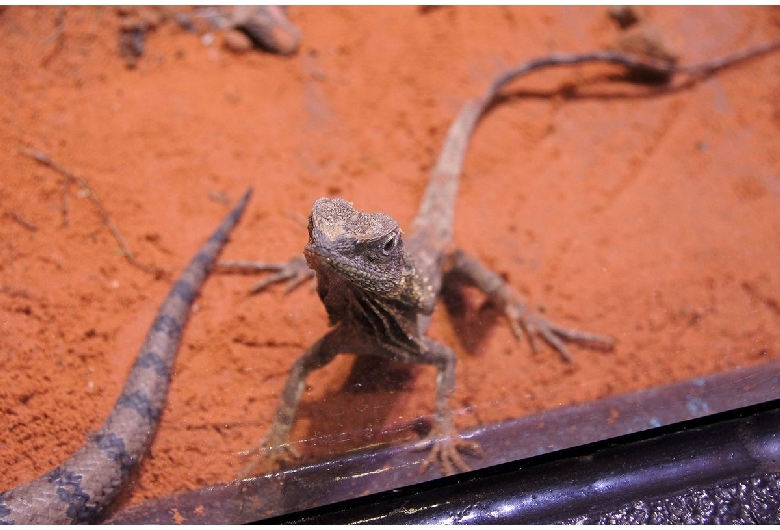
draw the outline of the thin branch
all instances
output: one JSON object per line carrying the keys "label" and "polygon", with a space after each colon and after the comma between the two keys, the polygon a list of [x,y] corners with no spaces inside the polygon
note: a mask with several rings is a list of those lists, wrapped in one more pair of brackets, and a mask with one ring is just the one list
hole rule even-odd
{"label": "thin branch", "polygon": [[89,184],[85,179],[74,174],[53,161],[50,157],[41,151],[24,149],[19,149],[20,153],[50,168],[64,176],[68,183],[76,183],[87,192],[87,196],[100,213],[104,223],[109,229],[120,248],[123,255],[132,265],[137,267],[146,272],[161,276],[167,272],[155,266],[144,264],[138,261],[126,243],[124,238],[106,209],[96,195]]}
{"label": "thin branch", "polygon": [[55,17],[55,29],[54,33],[45,39],[45,41],[52,40],[54,41],[54,46],[44,57],[41,61],[41,66],[46,66],[51,60],[60,50],[63,46],[64,42],[66,6],[58,6]]}
{"label": "thin branch", "polygon": [[674,62],[612,51],[597,51],[579,54],[554,54],[530,60],[499,75],[491,86],[483,100],[486,105],[492,101],[498,91],[507,83],[517,78],[543,68],[576,65],[590,63],[607,63],[619,65],[635,72],[644,72],[662,79],[670,80],[675,74],[684,74],[694,76],[705,76],[719,70],[758,56],[780,49],[780,40],[751,47],[713,60],[686,66],[678,66]]}
{"label": "thin branch", "polygon": [[37,226],[23,218],[22,216],[15,211],[8,212],[12,219],[26,229],[30,231],[37,231]]}

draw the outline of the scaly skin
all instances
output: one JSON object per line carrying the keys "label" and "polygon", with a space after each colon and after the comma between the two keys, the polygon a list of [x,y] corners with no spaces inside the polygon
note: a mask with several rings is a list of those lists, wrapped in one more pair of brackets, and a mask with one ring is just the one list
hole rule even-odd
{"label": "scaly skin", "polygon": [[[524,333],[535,350],[537,335],[561,354],[565,361],[573,359],[565,342],[611,348],[611,338],[562,327],[530,309],[512,287],[472,256],[452,247],[455,200],[468,144],[479,120],[495,101],[500,89],[516,78],[541,68],[599,62],[621,65],[630,72],[652,76],[656,80],[670,81],[676,74],[689,74],[691,81],[738,62],[779,48],[780,42],[774,42],[705,63],[680,67],[671,62],[610,51],[577,54],[555,54],[532,60],[499,75],[482,98],[465,103],[448,132],[440,156],[432,172],[410,235],[403,235],[396,221],[385,214],[361,212],[342,199],[319,198],[314,204],[309,221],[309,240],[304,255],[283,264],[236,262],[222,264],[234,268],[274,272],[251,290],[257,292],[276,282],[289,281],[291,288],[316,274],[318,292],[334,327],[295,361],[284,388],[270,432],[261,444],[261,451],[276,461],[299,455],[288,439],[308,373],[329,363],[339,353],[382,356],[402,362],[430,364],[437,367],[436,405],[433,428],[427,439],[432,448],[420,471],[438,461],[444,474],[469,469],[459,453],[479,451],[476,444],[462,440],[453,427],[448,399],[454,389],[455,356],[450,348],[425,336],[431,314],[445,278],[461,280],[482,290],[496,307],[502,309],[517,337]],[[260,463],[257,459],[241,473],[246,477]]]}
{"label": "scaly skin", "polygon": [[0,494],[0,524],[65,524],[94,522],[117,495],[148,450],[154,435],[167,395],[171,373],[182,335],[192,304],[212,265],[240,218],[251,194],[249,190],[216,231],[206,242],[179,277],[161,306],[114,408],[98,431],[70,458],[56,468],[37,479]]}

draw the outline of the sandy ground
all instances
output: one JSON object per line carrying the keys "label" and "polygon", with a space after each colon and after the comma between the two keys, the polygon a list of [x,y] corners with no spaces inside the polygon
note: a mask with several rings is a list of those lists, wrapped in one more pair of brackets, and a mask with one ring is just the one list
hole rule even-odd
{"label": "sandy ground", "polygon": [[[144,56],[130,69],[118,53],[118,16],[113,8],[68,8],[59,40],[56,8],[7,8],[1,10],[0,178],[0,491],[36,477],[69,456],[109,412],[156,310],[175,276],[248,185],[257,193],[222,257],[282,261],[301,251],[307,239],[305,224],[312,202],[320,196],[342,196],[366,211],[386,211],[408,227],[448,126],[465,99],[481,94],[496,73],[521,61],[555,51],[578,52],[608,47],[620,32],[603,7],[290,8],[289,15],[304,33],[300,52],[289,58],[255,51],[237,55],[168,23],[149,33]],[[457,427],[465,428],[780,358],[780,53],[725,70],[688,89],[667,93],[610,78],[618,69],[600,66],[539,73],[511,85],[507,100],[483,120],[470,148],[457,210],[455,241],[501,273],[536,306],[561,323],[617,337],[617,347],[607,354],[574,346],[575,362],[567,365],[549,348],[534,354],[474,292],[436,312],[430,335],[454,347],[459,359],[454,403]],[[253,277],[215,273],[207,282],[185,334],[160,430],[125,502],[130,504],[232,479],[244,463],[238,454],[264,436],[292,360],[328,328],[324,310],[308,285],[285,296],[281,289],[248,297]],[[433,410],[433,369],[354,360],[344,355],[310,378],[292,435],[308,460],[374,443],[415,437],[406,427]],[[654,7],[645,12],[685,63],[697,62],[780,37],[778,8]],[[97,210],[78,185],[67,190],[68,216],[63,216],[63,176],[19,153],[19,149],[38,149],[88,181],[140,261],[170,272],[160,278],[127,263]]]}

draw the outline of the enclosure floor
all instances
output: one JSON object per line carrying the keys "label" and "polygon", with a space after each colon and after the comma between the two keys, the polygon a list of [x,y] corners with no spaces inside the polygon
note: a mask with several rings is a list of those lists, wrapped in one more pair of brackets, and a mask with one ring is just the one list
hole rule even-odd
{"label": "enclosure floor", "polygon": [[[119,20],[114,8],[68,7],[57,37],[57,8],[6,7],[0,11],[0,148],[0,491],[28,481],[64,460],[98,427],[112,407],[147,330],[174,277],[249,185],[257,191],[222,258],[285,261],[304,248],[309,207],[320,196],[342,196],[363,210],[388,212],[407,230],[448,127],[463,102],[482,93],[501,70],[550,52],[583,52],[608,47],[621,32],[601,7],[371,7],[292,7],[288,14],[304,33],[300,51],[288,59],[257,51],[238,55],[168,22],[150,32],[137,67],[129,69],[118,53]],[[618,345],[609,353],[573,346],[574,362],[568,365],[547,346],[535,354],[474,291],[453,295],[436,309],[430,334],[457,352],[456,425],[461,429],[780,358],[780,53],[727,69],[693,86],[669,92],[612,78],[621,70],[604,65],[542,72],[511,84],[504,99],[480,124],[469,150],[457,206],[454,241],[506,277],[532,304],[563,325],[615,336]],[[214,272],[204,288],[186,330],[158,434],[122,505],[232,480],[245,463],[238,454],[264,437],[293,359],[329,328],[324,309],[308,284],[286,296],[281,287],[253,297],[246,293],[256,278]],[[435,380],[433,369],[357,360],[346,354],[310,377],[292,434],[308,462],[370,444],[412,439],[414,420],[432,413]],[[645,14],[686,65],[780,38],[780,10],[773,7],[650,7]],[[20,153],[20,149],[38,149],[88,182],[139,261],[169,272],[158,277],[127,262],[97,209],[77,185],[63,191],[63,176]]]}

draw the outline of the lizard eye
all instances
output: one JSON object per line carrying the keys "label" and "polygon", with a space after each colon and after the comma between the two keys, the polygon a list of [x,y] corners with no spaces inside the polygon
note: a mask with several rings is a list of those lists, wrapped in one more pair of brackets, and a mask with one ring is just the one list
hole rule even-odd
{"label": "lizard eye", "polygon": [[395,248],[397,244],[397,236],[392,234],[385,242],[382,248],[382,250],[385,255],[389,255]]}

